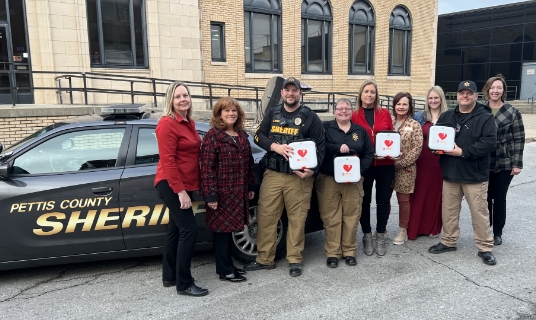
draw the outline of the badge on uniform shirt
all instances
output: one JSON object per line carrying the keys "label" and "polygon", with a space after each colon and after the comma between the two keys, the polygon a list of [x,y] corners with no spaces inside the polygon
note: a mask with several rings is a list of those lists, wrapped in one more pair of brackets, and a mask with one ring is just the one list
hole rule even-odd
{"label": "badge on uniform shirt", "polygon": [[353,133],[352,138],[355,142],[356,141],[358,140],[358,135],[355,133]]}
{"label": "badge on uniform shirt", "polygon": [[302,121],[302,119],[298,117],[297,119],[296,117],[294,121],[295,125],[300,125]]}

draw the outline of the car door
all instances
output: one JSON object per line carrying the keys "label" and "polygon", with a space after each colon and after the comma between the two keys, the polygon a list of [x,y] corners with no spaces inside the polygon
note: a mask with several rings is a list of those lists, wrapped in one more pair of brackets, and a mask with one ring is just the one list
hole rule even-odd
{"label": "car door", "polygon": [[[140,125],[133,128],[132,136],[128,153],[126,167],[120,183],[120,206],[126,209],[121,212],[121,218],[126,248],[131,249],[159,247],[163,246],[166,229],[169,219],[168,212],[162,201],[158,198],[154,184],[154,178],[159,157],[155,131],[156,126]],[[205,204],[201,196],[195,194],[192,205],[198,227],[197,249],[212,248],[213,233],[206,228],[204,220],[205,210]]]}
{"label": "car door", "polygon": [[124,209],[119,207],[119,181],[124,168],[126,150],[131,127],[125,126],[71,129],[43,138],[10,160],[12,170],[9,179],[0,181],[0,211],[1,215],[0,234],[0,262],[13,261],[115,251],[125,249],[119,218],[119,213]]}

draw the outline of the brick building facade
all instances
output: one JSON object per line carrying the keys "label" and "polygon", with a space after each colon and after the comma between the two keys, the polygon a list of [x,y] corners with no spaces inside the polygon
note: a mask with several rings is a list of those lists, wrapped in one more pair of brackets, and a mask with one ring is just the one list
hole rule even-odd
{"label": "brick building facade", "polygon": [[[349,32],[351,7],[358,1],[346,0],[315,1],[319,3],[326,2],[331,12],[331,49],[331,71],[322,73],[302,73],[302,12],[305,1],[287,0],[280,0],[282,63],[279,69],[268,72],[246,71],[245,34],[245,4],[252,1],[218,0],[204,0],[199,2],[201,14],[200,26],[201,34],[202,68],[205,82],[232,83],[243,85],[264,86],[269,78],[275,75],[298,77],[318,91],[356,92],[365,79],[372,79],[378,83],[380,94],[393,95],[400,91],[408,91],[417,96],[424,96],[434,80],[438,1],[396,0],[371,0],[367,2],[372,9],[374,16],[375,39],[373,43],[373,74],[350,74],[349,69]],[[411,20],[411,40],[410,67],[408,75],[393,75],[389,73],[390,27],[390,16],[397,5],[406,8]],[[213,61],[211,52],[212,48],[211,25],[220,23],[225,30],[225,61]],[[262,9],[257,11],[262,15]]]}

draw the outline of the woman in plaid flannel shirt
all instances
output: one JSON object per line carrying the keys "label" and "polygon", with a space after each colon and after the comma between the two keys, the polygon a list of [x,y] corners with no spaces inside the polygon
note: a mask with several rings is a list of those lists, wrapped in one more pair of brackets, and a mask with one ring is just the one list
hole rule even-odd
{"label": "woman in plaid flannel shirt", "polygon": [[490,172],[488,190],[488,207],[490,215],[490,223],[493,227],[494,239],[494,245],[502,245],[502,231],[505,224],[506,216],[506,197],[509,185],[513,177],[520,173],[523,166],[523,154],[525,139],[524,128],[521,113],[505,101],[507,93],[507,88],[505,80],[501,74],[489,79],[483,87],[484,98],[488,101],[488,105],[491,109],[494,116],[497,127],[497,141],[496,150],[490,154]]}

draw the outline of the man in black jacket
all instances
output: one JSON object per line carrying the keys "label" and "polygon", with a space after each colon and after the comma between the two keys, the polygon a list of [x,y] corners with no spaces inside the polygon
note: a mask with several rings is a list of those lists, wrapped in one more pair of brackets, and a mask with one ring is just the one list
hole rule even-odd
{"label": "man in black jacket", "polygon": [[489,153],[495,149],[496,139],[496,126],[490,108],[477,102],[478,97],[476,85],[473,81],[464,81],[459,84],[457,95],[458,106],[443,113],[438,119],[438,123],[456,128],[455,141],[455,148],[441,155],[440,162],[443,178],[442,209],[443,232],[440,243],[429,248],[429,252],[437,254],[456,250],[456,242],[460,234],[459,221],[462,199],[464,195],[471,212],[474,237],[478,251],[478,255],[487,265],[496,265],[496,260],[491,251],[494,246],[489,221],[489,213],[487,205],[487,194],[489,174]]}

